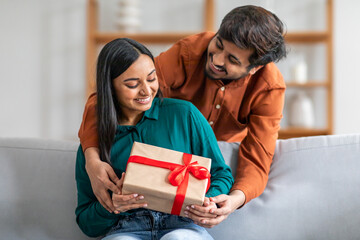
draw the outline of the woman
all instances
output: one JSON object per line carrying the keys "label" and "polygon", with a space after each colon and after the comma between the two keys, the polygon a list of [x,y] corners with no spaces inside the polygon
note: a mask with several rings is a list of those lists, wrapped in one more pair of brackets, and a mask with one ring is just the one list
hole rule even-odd
{"label": "woman", "polygon": [[[114,40],[104,46],[99,56],[97,66],[97,95],[98,101],[97,110],[99,145],[101,159],[110,163],[120,177],[120,186],[123,179],[127,161],[133,142],[136,141],[174,150],[207,157],[212,159],[211,176],[211,185],[206,195],[208,197],[229,193],[233,180],[230,169],[224,162],[215,137],[212,130],[203,115],[190,103],[185,101],[172,99],[162,99],[155,70],[153,57],[149,50],[134,40],[124,38]],[[144,198],[135,193],[128,195],[112,193],[113,204],[118,208],[114,213],[109,213],[97,200],[92,190],[90,181],[85,169],[85,158],[80,145],[78,152],[76,166],[76,177],[78,192],[78,205],[76,209],[76,219],[79,226],[86,235],[93,237],[106,235],[105,239],[212,239],[205,229],[197,225],[190,219],[146,209],[146,204],[139,204],[137,201]],[[212,207],[216,208],[215,203],[210,203]]]}

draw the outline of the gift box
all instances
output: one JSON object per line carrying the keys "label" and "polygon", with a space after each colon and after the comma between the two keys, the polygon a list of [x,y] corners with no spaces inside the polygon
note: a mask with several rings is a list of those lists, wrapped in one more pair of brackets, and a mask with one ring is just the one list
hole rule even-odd
{"label": "gift box", "polygon": [[192,204],[201,205],[203,204],[206,191],[210,185],[210,175],[209,171],[211,166],[211,159],[167,149],[138,142],[134,142],[127,165],[123,186],[123,194],[137,193],[144,196],[143,202],[147,203],[149,209],[177,215],[185,216],[184,213],[185,207]]}

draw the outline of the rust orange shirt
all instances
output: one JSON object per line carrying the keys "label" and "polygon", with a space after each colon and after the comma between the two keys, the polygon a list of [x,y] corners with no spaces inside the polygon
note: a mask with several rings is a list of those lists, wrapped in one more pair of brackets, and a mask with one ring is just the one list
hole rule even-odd
{"label": "rust orange shirt", "polygon": [[[262,67],[254,74],[226,84],[219,80],[212,80],[206,77],[204,71],[205,67],[207,46],[215,34],[210,32],[205,32],[185,38],[179,41],[166,51],[155,58],[155,65],[161,89],[165,97],[184,99],[193,103],[203,114],[213,129],[218,141],[241,141],[238,157],[238,164],[235,182],[232,189],[242,190],[245,194],[247,202],[261,194],[266,186],[280,124],[284,102],[285,84],[282,75],[274,63],[270,63]],[[96,127],[96,95],[92,93],[86,104],[82,124],[79,131],[80,140],[84,149],[94,146],[98,146]]]}

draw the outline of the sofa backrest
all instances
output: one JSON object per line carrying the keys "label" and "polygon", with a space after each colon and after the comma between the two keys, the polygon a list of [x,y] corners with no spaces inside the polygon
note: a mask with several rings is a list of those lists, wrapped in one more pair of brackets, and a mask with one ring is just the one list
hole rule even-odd
{"label": "sofa backrest", "polygon": [[[319,240],[360,239],[360,133],[350,135],[319,136],[282,140],[278,140],[267,186],[263,194],[229,216],[224,222],[209,230],[215,239],[264,239],[268,240],[289,239],[315,239]],[[230,145],[220,142],[221,149],[233,147],[233,151],[227,149],[223,154],[226,160],[232,162],[236,160],[237,154],[237,148],[235,144]]]}
{"label": "sofa backrest", "polygon": [[0,239],[22,240],[27,239],[39,240],[52,239],[89,239],[81,231],[78,227],[75,220],[76,195],[75,172],[74,172],[76,152],[79,143],[73,142],[38,139],[18,139],[0,138]]}
{"label": "sofa backrest", "polygon": [[[263,194],[232,214],[221,224],[209,230],[215,239],[322,239],[359,239],[360,233],[360,160],[360,134],[352,135],[324,136],[278,140],[273,163],[271,167],[268,184]],[[63,239],[89,239],[81,231],[75,222],[76,190],[74,169],[76,152],[78,147],[78,142],[37,139],[18,139],[0,138],[0,239],[22,240]],[[218,142],[226,162],[235,170],[239,143]]]}

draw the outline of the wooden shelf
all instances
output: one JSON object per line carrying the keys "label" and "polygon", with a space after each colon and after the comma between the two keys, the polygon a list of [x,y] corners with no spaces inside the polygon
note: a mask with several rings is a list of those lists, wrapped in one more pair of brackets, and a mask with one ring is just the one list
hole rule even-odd
{"label": "wooden shelf", "polygon": [[279,139],[284,139],[298,137],[309,136],[326,135],[331,134],[331,131],[328,129],[321,129],[303,128],[284,128],[279,131]]}
{"label": "wooden shelf", "polygon": [[[95,32],[94,36],[96,43],[101,44],[105,44],[110,41],[116,38],[126,37],[131,38],[138,41],[146,43],[171,43],[175,42],[180,39],[193,34],[196,34],[196,32],[173,32],[137,33],[108,32]],[[303,32],[301,33],[287,33],[285,36],[285,41],[289,43],[307,43],[326,42],[329,35],[325,32]]]}
{"label": "wooden shelf", "polygon": [[312,81],[305,83],[290,82],[286,82],[286,86],[288,87],[305,88],[323,87],[327,88],[330,84],[327,82],[310,82]]}
{"label": "wooden shelf", "polygon": [[[196,32],[166,32],[144,33],[133,33],[111,32],[95,32],[94,36],[96,43],[101,44],[105,44],[110,41],[116,38],[126,37],[134,39],[141,42],[148,43],[171,43],[175,42],[180,39],[193,34],[196,34]],[[323,42],[327,41],[328,35],[326,32],[322,33],[314,32],[305,32],[301,33],[286,33],[285,38],[286,42],[291,43],[308,43]]]}
{"label": "wooden shelf", "polygon": [[105,44],[116,38],[121,38],[125,37],[133,39],[142,43],[153,43],[160,44],[169,43],[173,43],[185,37],[196,33],[194,32],[175,32],[153,33],[131,33],[111,32],[96,32],[94,37],[97,44]]}
{"label": "wooden shelf", "polygon": [[302,32],[290,33],[292,32],[285,34],[285,41],[288,43],[297,43],[301,44],[306,43],[313,43],[322,42],[326,43],[327,42],[329,37],[329,33],[325,32]]}

